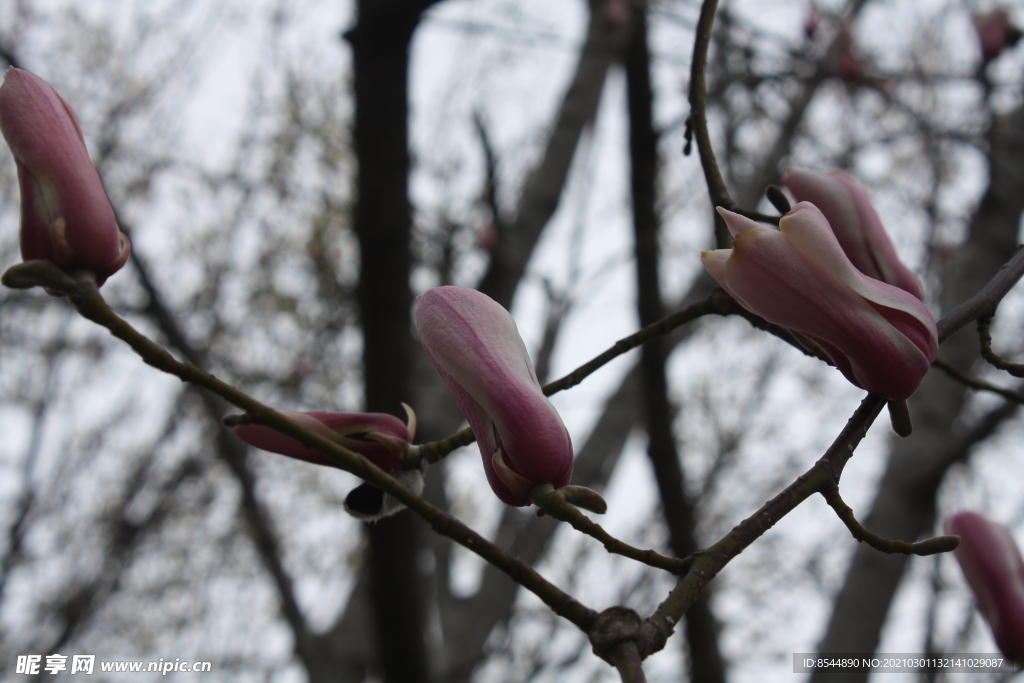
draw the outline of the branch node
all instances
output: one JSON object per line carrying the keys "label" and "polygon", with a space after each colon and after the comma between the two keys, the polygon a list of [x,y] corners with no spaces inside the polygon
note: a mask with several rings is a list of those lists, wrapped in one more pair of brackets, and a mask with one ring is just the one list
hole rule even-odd
{"label": "branch node", "polygon": [[634,644],[641,661],[664,647],[665,640],[660,630],[640,617],[638,613],[628,607],[615,606],[607,609],[599,614],[588,631],[588,635],[594,653],[606,662],[616,665],[617,655],[621,654],[620,646],[625,643]]}

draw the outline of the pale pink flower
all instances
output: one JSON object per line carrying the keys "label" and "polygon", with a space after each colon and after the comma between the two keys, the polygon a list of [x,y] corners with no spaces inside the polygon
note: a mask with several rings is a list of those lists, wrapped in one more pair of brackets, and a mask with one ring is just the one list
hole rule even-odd
{"label": "pale pink flower", "polygon": [[95,272],[99,284],[123,266],[130,253],[130,242],[119,229],[113,209],[89,156],[72,109],[49,84],[27,71],[10,67],[0,88],[0,129],[12,152],[17,166],[21,198],[21,249],[24,260],[38,259],[51,261],[64,268],[85,268]]}
{"label": "pale pink flower", "polygon": [[429,290],[419,298],[414,317],[421,343],[448,386],[477,439],[489,483],[498,497],[508,505],[523,506],[530,504],[528,493],[535,485],[550,482],[557,489],[569,483],[573,462],[573,451],[569,435],[556,410],[544,395],[524,344],[509,313],[489,297],[472,289],[447,286]]}
{"label": "pale pink flower", "polygon": [[835,172],[825,175],[793,168],[783,179],[783,183],[798,201],[806,201],[815,205],[826,218],[847,257],[865,275],[905,290],[923,300],[923,290],[919,280],[900,260],[892,243],[867,194],[860,185],[843,173]]}
{"label": "pale pink flower", "polygon": [[976,598],[979,610],[990,626],[997,644],[1005,655],[1020,663],[1024,663],[1024,561],[1010,531],[1006,526],[991,522],[979,513],[967,511],[956,514],[946,522],[947,533],[959,535],[962,541],[954,553]]}
{"label": "pale pink flower", "polygon": [[764,227],[749,219],[723,209],[718,209],[735,238],[731,248],[702,253],[703,266],[743,307],[771,322],[801,333],[823,349],[852,384],[891,400],[901,400],[913,395],[937,354],[937,332],[933,317],[921,301],[905,291],[868,277],[856,269],[845,255],[823,214],[813,205],[802,201],[780,220],[780,231]]}

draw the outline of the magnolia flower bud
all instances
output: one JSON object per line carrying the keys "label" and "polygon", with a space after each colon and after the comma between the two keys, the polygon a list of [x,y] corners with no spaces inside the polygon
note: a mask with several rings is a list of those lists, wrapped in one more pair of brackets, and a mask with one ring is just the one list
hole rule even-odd
{"label": "magnolia flower bud", "polygon": [[489,297],[472,289],[448,286],[431,289],[420,297],[414,316],[421,343],[448,386],[477,439],[490,486],[503,502],[516,506],[529,506],[529,492],[535,485],[550,482],[556,489],[569,483],[573,462],[573,452],[569,435],[556,410],[544,395],[522,339],[510,314]]}
{"label": "magnolia flower bud", "polygon": [[113,209],[89,156],[80,130],[70,107],[48,83],[26,71],[10,67],[0,88],[0,129],[12,152],[17,166],[21,198],[21,252],[25,260],[48,260],[64,268],[85,268],[95,272],[98,284],[122,267],[130,254],[130,241],[119,229]]}
{"label": "magnolia flower bud", "polygon": [[977,35],[982,58],[982,66],[986,65],[1000,55],[1004,49],[1011,47],[1017,43],[1022,35],[1022,31],[1012,23],[1008,11],[1004,8],[997,8],[985,14],[975,16],[973,22]]}
{"label": "magnolia flower bud", "polygon": [[793,168],[785,175],[783,183],[798,201],[806,201],[815,205],[826,218],[844,252],[854,266],[867,276],[905,290],[923,301],[923,290],[917,277],[899,260],[896,251],[867,194],[855,181],[838,171],[825,175]]}
{"label": "magnolia flower bud", "polygon": [[[300,426],[365,457],[383,470],[388,471],[405,486],[418,495],[424,488],[423,472],[417,469],[403,470],[403,463],[407,445],[415,438],[416,415],[408,405],[402,404],[408,416],[408,426],[392,415],[377,413],[361,413],[281,412],[287,417]],[[339,464],[331,458],[269,427],[253,423],[246,415],[228,417],[224,421],[243,441],[255,447],[315,464],[341,468]],[[356,518],[372,521],[395,513],[405,508],[400,502],[372,485],[364,483],[349,493],[345,500],[345,509]]]}
{"label": "magnolia flower bud", "polygon": [[[281,411],[283,415],[302,427],[365,457],[385,471],[402,469],[406,446],[414,439],[416,425],[415,416],[409,407],[403,404],[409,416],[408,426],[398,418],[388,414],[376,413],[353,413],[297,412]],[[272,428],[250,422],[245,415],[230,417],[225,420],[239,438],[255,447],[315,464],[338,467],[338,463],[331,458]]]}
{"label": "magnolia flower bud", "polygon": [[994,523],[975,512],[959,512],[946,522],[947,533],[959,535],[962,541],[954,553],[976,598],[979,610],[990,626],[997,644],[1005,655],[1020,663],[1024,663],[1024,561],[1009,529],[1003,525]]}
{"label": "magnolia flower bud", "polygon": [[802,201],[780,220],[780,231],[770,229],[722,208],[718,208],[734,237],[733,248],[704,252],[701,259],[706,269],[739,304],[769,321],[801,333],[823,349],[847,378],[857,386],[891,400],[904,400],[915,392],[937,354],[937,331],[932,315],[920,300],[903,290],[867,277],[854,267],[844,253],[823,215],[814,205]]}

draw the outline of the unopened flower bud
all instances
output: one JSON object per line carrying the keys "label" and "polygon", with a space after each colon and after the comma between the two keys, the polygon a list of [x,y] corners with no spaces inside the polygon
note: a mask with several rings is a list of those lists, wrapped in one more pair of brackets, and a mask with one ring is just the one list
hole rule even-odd
{"label": "unopened flower bud", "polygon": [[853,384],[890,400],[906,399],[915,392],[937,354],[937,331],[933,317],[921,301],[905,291],[868,277],[856,269],[845,255],[824,216],[814,205],[802,201],[780,220],[780,230],[769,229],[733,212],[718,208],[734,237],[733,248],[704,252],[701,259],[706,269],[741,306],[773,323],[798,331],[819,346]]}
{"label": "unopened flower bud", "polygon": [[556,489],[569,483],[573,464],[573,451],[569,435],[555,408],[544,395],[525,346],[509,313],[489,297],[472,289],[448,286],[431,289],[420,297],[414,316],[421,343],[449,388],[477,438],[490,487],[503,502],[516,506],[529,506],[529,491],[536,485],[550,482]]}
{"label": "unopened flower bud", "polygon": [[990,626],[997,644],[1005,655],[1020,663],[1024,663],[1024,561],[1009,529],[1002,525],[991,522],[979,513],[966,511],[955,514],[946,523],[947,533],[958,535],[962,538],[955,555],[976,598],[979,610]]}
{"label": "unopened flower bud", "polygon": [[[409,425],[404,424],[398,417],[381,413],[342,413],[281,411],[283,415],[302,427],[365,457],[385,471],[402,469],[406,446],[414,439],[416,424],[414,414],[408,406],[404,406],[409,416]],[[331,458],[272,428],[251,422],[244,415],[226,419],[226,423],[231,426],[236,435],[248,444],[261,449],[320,465],[339,467],[338,463]]]}
{"label": "unopened flower bud", "polygon": [[49,84],[27,71],[10,67],[0,88],[0,129],[12,152],[17,166],[21,199],[21,252],[25,260],[48,260],[64,268],[82,268],[95,271],[98,285],[123,266],[130,253],[130,241],[119,229],[113,209],[89,156],[74,114],[68,105]]}

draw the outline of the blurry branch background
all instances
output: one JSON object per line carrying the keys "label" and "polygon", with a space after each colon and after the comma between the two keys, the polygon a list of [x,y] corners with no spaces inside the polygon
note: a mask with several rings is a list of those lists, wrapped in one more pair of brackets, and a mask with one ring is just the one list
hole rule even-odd
{"label": "blurry branch background", "polygon": [[[689,62],[699,4],[690,0],[650,2],[618,15],[626,3],[460,2],[81,2],[0,4],[0,56],[49,80],[70,101],[135,249],[133,263],[103,288],[119,312],[174,351],[280,409],[399,411],[402,399],[416,407],[425,441],[460,428],[459,413],[412,335],[408,314],[415,294],[442,283],[478,287],[511,309],[543,375],[555,378],[654,318],[711,290],[697,255],[714,243],[711,214],[697,156],[683,156]],[[10,669],[19,654],[94,653],[101,658],[213,661],[213,680],[616,680],[582,635],[493,569],[404,514],[368,528],[341,509],[355,477],[248,449],[221,427],[222,403],[148,369],[118,343],[39,292],[1,291],[0,307],[0,663]],[[1012,50],[981,71],[968,2],[821,2],[825,21],[808,37],[804,1],[734,2],[719,7],[708,75],[711,134],[732,196],[746,208],[771,212],[762,193],[788,166],[847,171],[867,187],[904,260],[922,276],[936,314],[971,296],[1018,243],[1024,172],[1020,51]],[[838,374],[737,319],[714,318],[632,353],[555,398],[577,446],[574,482],[603,490],[611,508],[602,525],[631,544],[682,555],[721,535],[808,467],[838,432],[862,396]],[[666,648],[645,665],[653,680],[759,680],[768,666],[786,674],[796,651],[993,652],[951,559],[886,556],[857,545],[833,513],[815,498],[729,565]],[[907,541],[933,534],[948,513],[969,506],[1022,530],[1020,423],[1017,408],[932,373],[911,405],[916,431],[897,443],[881,419],[846,470],[843,495],[871,530]],[[429,470],[426,495],[597,609],[621,602],[645,614],[668,594],[672,578],[625,560],[527,510],[504,508],[489,492],[473,445]],[[0,158],[0,255],[5,266],[17,262],[18,199],[14,163]],[[976,335],[969,328],[942,346],[941,356],[962,370],[1011,388],[1014,381],[978,361]],[[999,307],[993,332],[1002,356],[1019,360],[1022,299],[1016,291]],[[837,33],[847,20],[861,71],[840,79]]]}

